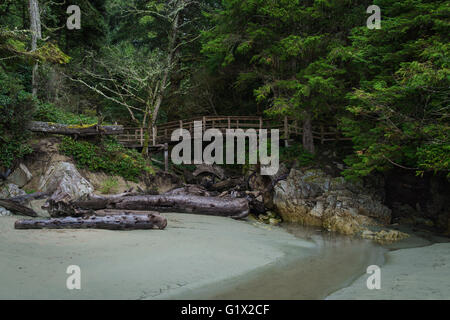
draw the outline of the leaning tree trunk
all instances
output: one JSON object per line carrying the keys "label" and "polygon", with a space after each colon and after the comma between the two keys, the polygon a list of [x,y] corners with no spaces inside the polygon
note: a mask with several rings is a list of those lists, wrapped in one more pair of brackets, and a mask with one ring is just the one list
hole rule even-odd
{"label": "leaning tree trunk", "polygon": [[33,132],[38,132],[54,134],[69,135],[83,136],[106,135],[117,135],[123,132],[123,125],[110,125],[102,126],[98,124],[91,125],[87,126],[69,125],[48,122],[36,121],[30,121],[27,125],[27,129]]}
{"label": "leaning tree trunk", "polygon": [[[37,49],[37,39],[42,39],[40,17],[38,0],[29,0],[30,27],[32,35],[31,50],[34,51]],[[35,98],[37,95],[37,87],[38,89],[37,79],[38,63],[36,62],[33,67],[32,72],[32,94]]]}
{"label": "leaning tree trunk", "polygon": [[312,125],[311,112],[310,110],[306,110],[304,114],[305,114],[303,121],[303,134],[302,141],[304,149],[313,154],[315,153],[314,141],[313,138]]}
{"label": "leaning tree trunk", "polygon": [[43,219],[37,220],[35,219],[19,220],[15,222],[15,228],[18,229],[97,229],[120,230],[154,229],[152,228],[164,229],[167,225],[167,219],[157,214],[137,215],[121,214],[123,215],[105,216],[100,217],[98,216],[83,217],[76,218],[72,217],[47,219]]}

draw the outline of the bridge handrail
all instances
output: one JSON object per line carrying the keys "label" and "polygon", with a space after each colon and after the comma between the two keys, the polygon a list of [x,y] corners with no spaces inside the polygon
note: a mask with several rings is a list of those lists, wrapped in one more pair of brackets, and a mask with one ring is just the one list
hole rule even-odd
{"label": "bridge handrail", "polygon": [[[289,140],[290,135],[301,135],[303,130],[297,119],[285,116],[283,119],[277,118],[270,118],[259,116],[205,116],[201,117],[194,117],[187,119],[172,121],[162,124],[156,126],[151,135],[151,144],[155,145],[162,140],[164,142],[170,141],[172,131],[178,128],[183,128],[193,132],[194,121],[201,121],[204,129],[215,128],[225,131],[226,128],[235,129],[239,128],[244,129],[253,128],[258,129],[280,129],[280,138]],[[322,144],[327,141],[344,140],[351,140],[341,136],[339,131],[336,127],[320,125],[315,125],[312,131],[314,139],[319,140]],[[125,143],[130,143],[133,145],[143,145],[144,135],[145,129],[137,127],[126,127],[122,134],[118,135],[118,141]]]}

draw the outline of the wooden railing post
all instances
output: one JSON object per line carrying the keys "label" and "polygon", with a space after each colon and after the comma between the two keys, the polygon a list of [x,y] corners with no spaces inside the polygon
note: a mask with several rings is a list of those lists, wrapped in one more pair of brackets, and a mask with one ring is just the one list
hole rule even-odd
{"label": "wooden railing post", "polygon": [[227,117],[228,123],[228,129],[231,129],[231,120],[229,116]]}
{"label": "wooden railing post", "polygon": [[203,124],[203,131],[207,130],[206,129],[206,117],[204,116],[202,120]]}
{"label": "wooden railing post", "polygon": [[156,145],[157,133],[157,127],[155,126],[152,127],[153,140],[152,143],[154,147]]}
{"label": "wooden railing post", "polygon": [[180,120],[179,123],[180,129],[183,129],[183,120]]}
{"label": "wooden railing post", "polygon": [[259,129],[262,129],[263,127],[263,121],[262,117],[259,117]]}
{"label": "wooden railing post", "polygon": [[140,128],[140,146],[143,146],[144,139],[143,134],[143,128]]}

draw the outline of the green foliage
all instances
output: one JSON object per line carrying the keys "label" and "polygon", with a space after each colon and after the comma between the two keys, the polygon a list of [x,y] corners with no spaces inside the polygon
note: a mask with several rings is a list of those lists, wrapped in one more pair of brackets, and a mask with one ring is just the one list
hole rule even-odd
{"label": "green foliage", "polygon": [[108,177],[105,181],[103,181],[100,191],[103,194],[109,194],[116,193],[119,182],[118,182],[117,178],[112,177]]}
{"label": "green foliage", "polygon": [[31,116],[35,101],[33,99],[30,93],[26,92],[20,80],[6,71],[0,63],[0,154],[0,167],[11,168],[15,161],[30,153],[32,150],[27,144],[29,133],[25,128],[25,124]]}
{"label": "green foliage", "polygon": [[348,112],[341,120],[341,128],[345,134],[353,139],[355,154],[345,160],[352,167],[343,173],[350,178],[356,178],[367,175],[374,171],[384,171],[396,167],[413,170],[421,174],[425,171],[442,172],[449,175],[449,150],[450,146],[448,102],[450,97],[449,41],[450,27],[448,23],[448,16],[450,9],[448,2],[415,0],[403,2],[383,0],[377,2],[383,9],[382,29],[376,31],[365,28],[356,28],[351,38],[353,43],[347,50],[351,52],[353,68],[359,73],[360,85],[348,94],[349,101]]}
{"label": "green foliage", "polygon": [[41,121],[58,123],[65,124],[78,124],[80,125],[93,124],[97,123],[98,119],[94,117],[83,114],[74,114],[70,112],[65,111],[57,107],[50,103],[41,103],[37,106],[32,118],[37,121]]}
{"label": "green foliage", "polygon": [[307,166],[313,164],[315,157],[314,155],[305,150],[301,144],[296,143],[296,144],[291,145],[288,147],[280,147],[280,162],[287,162],[296,161],[299,166]]}
{"label": "green foliage", "polygon": [[100,144],[87,141],[78,141],[68,137],[64,137],[59,150],[64,154],[73,158],[78,167],[88,169],[92,171],[102,171],[109,174],[119,175],[128,180],[137,182],[138,179],[146,174],[153,174],[153,169],[149,163],[143,158],[141,154],[134,150],[128,149],[124,147],[111,138],[104,139]]}

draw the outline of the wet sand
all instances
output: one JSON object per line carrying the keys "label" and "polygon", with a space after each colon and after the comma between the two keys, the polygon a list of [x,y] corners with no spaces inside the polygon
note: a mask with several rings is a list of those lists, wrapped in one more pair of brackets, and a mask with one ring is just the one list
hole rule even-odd
{"label": "wet sand", "polygon": [[[296,225],[283,224],[283,229],[249,221],[237,221],[227,218],[185,214],[167,213],[168,225],[166,230],[111,231],[103,230],[16,230],[12,227],[17,217],[0,217],[0,299],[324,299],[408,299],[425,298],[450,299],[450,243],[432,245],[435,240],[413,235],[410,239],[385,247],[379,246],[370,241],[341,236],[314,228],[307,228]],[[382,269],[382,290],[368,290],[365,284],[367,278],[366,267],[373,264],[379,265]],[[66,285],[66,270],[69,265],[78,265],[81,269],[81,290],[67,290]],[[404,249],[412,246],[421,248]]]}
{"label": "wet sand", "polygon": [[[164,230],[113,231],[103,230],[17,230],[13,229],[14,221],[19,217],[0,217],[0,299],[153,299],[168,293],[173,293],[185,288],[193,288],[235,277],[283,258],[283,248],[289,246],[300,252],[310,250],[315,246],[312,242],[299,239],[279,228],[268,229],[255,227],[250,223],[219,217],[169,213],[164,215],[168,218],[168,227]],[[66,281],[69,276],[66,272],[68,265],[78,265],[81,269],[81,290],[67,290]]]}
{"label": "wet sand", "polygon": [[386,253],[386,264],[381,267],[381,289],[368,290],[366,284],[368,275],[364,275],[359,278],[349,286],[334,293],[326,298],[332,300],[391,300],[402,299],[415,300],[419,299],[450,300],[450,243],[438,243],[433,245],[417,248],[402,249]]}
{"label": "wet sand", "polygon": [[191,290],[185,288],[174,294],[169,293],[158,297],[165,299],[264,299],[271,300],[282,299],[286,300],[297,299],[322,299],[331,293],[348,285],[366,271],[367,265],[383,263],[386,250],[370,241],[342,236],[336,234],[325,232],[316,228],[308,228],[292,224],[284,224],[283,228],[298,238],[314,243],[314,247],[300,250],[294,247],[287,246],[283,247],[284,258],[239,276]]}

